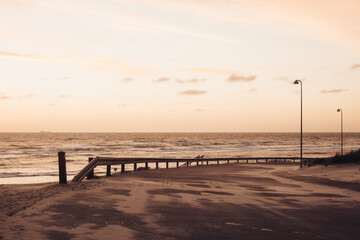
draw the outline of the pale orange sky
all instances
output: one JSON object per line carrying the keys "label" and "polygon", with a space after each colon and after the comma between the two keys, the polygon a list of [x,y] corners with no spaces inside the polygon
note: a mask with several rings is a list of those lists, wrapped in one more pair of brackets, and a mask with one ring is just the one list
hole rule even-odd
{"label": "pale orange sky", "polygon": [[308,0],[280,1],[242,0],[234,1],[205,0],[201,1],[121,0],[87,1],[24,0],[0,1],[0,128],[0,132],[40,131],[121,132],[225,131],[234,132],[295,132],[299,130],[300,106],[300,86],[291,84],[296,79],[303,79],[304,131],[319,132],[338,131],[340,123],[339,107],[344,110],[344,131],[360,131],[360,34],[360,0]]}

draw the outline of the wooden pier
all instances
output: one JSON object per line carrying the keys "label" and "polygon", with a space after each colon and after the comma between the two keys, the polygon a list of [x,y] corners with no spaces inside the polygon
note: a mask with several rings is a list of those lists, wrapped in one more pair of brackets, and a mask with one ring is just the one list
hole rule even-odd
{"label": "wooden pier", "polygon": [[[78,182],[82,181],[85,177],[90,178],[94,177],[94,169],[98,166],[107,166],[106,176],[111,176],[111,165],[121,165],[121,173],[125,172],[125,166],[132,163],[134,171],[141,169],[149,169],[149,163],[155,163],[156,169],[160,168],[159,167],[159,163],[165,163],[167,168],[169,168],[169,163],[176,163],[176,167],[191,167],[193,163],[195,166],[212,164],[235,163],[300,163],[300,157],[252,157],[230,158],[202,158],[205,156],[200,156],[191,159],[187,158],[127,158],[105,157],[101,157],[89,158],[89,163],[73,178],[71,182]],[[306,166],[306,163],[314,160],[314,158],[303,158],[304,163]],[[139,168],[138,164],[142,164],[146,166]]]}

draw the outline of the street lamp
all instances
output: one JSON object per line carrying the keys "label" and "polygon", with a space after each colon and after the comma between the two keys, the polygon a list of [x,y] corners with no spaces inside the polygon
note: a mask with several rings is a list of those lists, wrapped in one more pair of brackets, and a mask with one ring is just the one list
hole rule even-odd
{"label": "street lamp", "polygon": [[300,82],[301,90],[301,114],[300,129],[300,134],[301,138],[300,143],[300,167],[301,169],[303,164],[302,149],[303,136],[302,131],[302,81],[300,80],[296,80],[295,79],[294,84],[299,84]]}
{"label": "street lamp", "polygon": [[343,110],[341,109],[336,109],[338,110],[336,111],[341,113],[341,155],[343,155]]}

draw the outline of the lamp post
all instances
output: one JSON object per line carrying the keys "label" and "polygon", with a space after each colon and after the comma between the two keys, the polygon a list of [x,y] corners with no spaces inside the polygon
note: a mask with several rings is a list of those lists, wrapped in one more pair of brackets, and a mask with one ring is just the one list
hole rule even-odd
{"label": "lamp post", "polygon": [[336,111],[341,113],[341,155],[343,155],[343,110],[341,109],[336,109],[338,110]]}
{"label": "lamp post", "polygon": [[302,149],[303,136],[302,129],[302,81],[300,80],[296,80],[295,79],[294,84],[299,84],[300,82],[301,90],[301,104],[300,108],[301,113],[300,130],[300,138],[301,136],[300,145],[300,167],[301,169],[303,164]]}

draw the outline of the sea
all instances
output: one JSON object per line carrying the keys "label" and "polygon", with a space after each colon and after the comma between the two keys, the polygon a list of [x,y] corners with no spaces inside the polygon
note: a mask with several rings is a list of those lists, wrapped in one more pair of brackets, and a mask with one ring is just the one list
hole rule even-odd
{"label": "sea", "polygon": [[[300,133],[294,133],[62,133],[40,132],[38,133],[0,133],[0,184],[24,184],[54,182],[58,181],[58,162],[57,155],[59,151],[64,151],[66,155],[67,176],[69,180],[88,163],[88,158],[98,156],[129,157],[158,157],[181,158],[193,158],[199,155],[205,155],[204,158],[217,157],[300,157]],[[303,133],[303,157],[323,157],[332,156],[340,152],[340,133]],[[344,133],[344,152],[360,149],[360,133]],[[96,168],[95,174],[103,175],[106,170],[100,166]]]}

